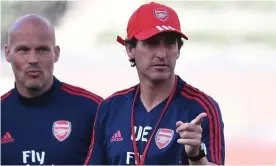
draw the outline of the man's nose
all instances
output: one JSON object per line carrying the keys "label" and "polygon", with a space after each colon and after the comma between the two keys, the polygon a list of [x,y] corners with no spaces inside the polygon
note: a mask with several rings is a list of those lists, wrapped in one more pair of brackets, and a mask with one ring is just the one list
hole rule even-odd
{"label": "man's nose", "polygon": [[38,56],[35,51],[36,50],[30,50],[28,58],[28,63],[33,64],[37,64],[38,62]]}
{"label": "man's nose", "polygon": [[166,56],[166,49],[167,49],[165,44],[163,43],[165,42],[160,42],[157,48],[156,56],[159,58],[165,58]]}

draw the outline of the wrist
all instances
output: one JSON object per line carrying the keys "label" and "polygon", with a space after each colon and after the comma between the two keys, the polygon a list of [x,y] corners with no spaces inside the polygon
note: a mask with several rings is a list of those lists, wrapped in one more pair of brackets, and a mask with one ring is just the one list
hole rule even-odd
{"label": "wrist", "polygon": [[200,150],[199,146],[197,149],[196,147],[196,150],[190,153],[187,153],[187,156],[190,157],[194,157],[199,155],[200,151],[199,148]]}
{"label": "wrist", "polygon": [[207,153],[206,147],[204,143],[201,143],[201,145],[198,149],[197,152],[191,154],[187,154],[189,160],[192,161],[198,161],[203,158],[206,157]]}

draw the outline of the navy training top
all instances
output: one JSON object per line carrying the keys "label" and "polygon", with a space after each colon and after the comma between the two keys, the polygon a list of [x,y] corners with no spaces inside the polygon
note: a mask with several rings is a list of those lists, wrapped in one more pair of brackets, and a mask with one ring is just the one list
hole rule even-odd
{"label": "navy training top", "polygon": [[[138,86],[117,92],[101,103],[98,109],[91,147],[88,156],[84,165],[132,165],[137,164],[137,158],[140,162],[145,157],[143,165],[188,165],[189,163],[183,144],[178,144],[177,141],[180,137],[176,130],[176,121],[190,122],[198,115],[203,112],[207,112],[207,116],[203,121],[201,125],[203,130],[202,139],[207,148],[207,160],[223,166],[225,158],[224,126],[220,109],[218,103],[212,98],[201,91],[186,83],[178,76],[176,76],[175,92],[166,112],[157,127],[156,125],[167,102],[168,98],[155,107],[148,113],[140,99],[140,95],[138,95],[135,107],[135,114],[134,112],[135,121],[133,125],[131,123],[133,100]],[[134,131],[137,144],[137,151],[136,158],[132,136],[132,127]],[[147,151],[146,156],[142,156],[145,149]],[[145,146],[150,142],[148,147]]]}
{"label": "navy training top", "polygon": [[87,155],[91,141],[92,129],[97,108],[100,103],[104,99],[84,89],[61,82],[56,78],[54,77],[53,85],[49,90],[40,96],[32,98],[25,98],[19,94],[15,87],[1,97],[1,164],[6,165],[78,165],[83,164]]}

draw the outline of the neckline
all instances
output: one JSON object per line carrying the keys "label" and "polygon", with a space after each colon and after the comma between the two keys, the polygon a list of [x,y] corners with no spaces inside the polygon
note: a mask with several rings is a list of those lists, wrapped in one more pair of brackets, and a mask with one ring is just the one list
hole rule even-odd
{"label": "neckline", "polygon": [[54,75],[53,78],[53,82],[51,86],[47,91],[40,95],[35,97],[29,98],[24,96],[19,93],[16,87],[16,84],[14,90],[16,97],[21,104],[28,105],[39,105],[44,104],[49,102],[52,97],[53,94],[58,88],[61,84],[61,83]]}

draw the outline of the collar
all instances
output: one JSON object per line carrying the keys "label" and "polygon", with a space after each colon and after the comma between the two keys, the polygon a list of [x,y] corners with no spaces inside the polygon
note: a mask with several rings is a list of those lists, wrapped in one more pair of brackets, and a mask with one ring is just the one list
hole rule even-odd
{"label": "collar", "polygon": [[[177,79],[177,87],[175,95],[179,94],[182,90],[183,89],[185,84],[187,83],[183,80],[182,79],[180,76],[176,75]],[[139,84],[132,87],[136,89],[131,91],[130,91],[127,96],[129,100],[130,99],[133,99],[135,95],[137,88],[139,85]]]}
{"label": "collar", "polygon": [[27,105],[41,105],[49,102],[52,97],[54,92],[61,86],[61,83],[54,75],[53,78],[54,76],[52,86],[45,92],[39,96],[34,97],[30,98],[25,97],[20,94],[17,90],[16,85],[14,89],[14,95],[15,93],[16,97],[20,103]]}

